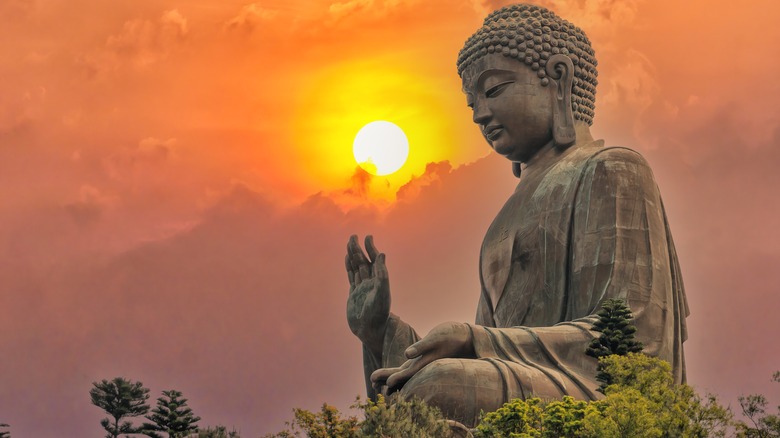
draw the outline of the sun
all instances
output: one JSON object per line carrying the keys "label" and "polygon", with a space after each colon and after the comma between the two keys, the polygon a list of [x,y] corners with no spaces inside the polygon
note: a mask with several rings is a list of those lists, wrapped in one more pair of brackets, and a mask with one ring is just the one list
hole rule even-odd
{"label": "sun", "polygon": [[374,121],[367,124],[360,129],[355,137],[353,144],[353,153],[356,161],[361,168],[374,175],[381,176],[392,174],[400,169],[406,162],[409,152],[409,143],[406,135],[400,127],[391,122],[385,121]]}

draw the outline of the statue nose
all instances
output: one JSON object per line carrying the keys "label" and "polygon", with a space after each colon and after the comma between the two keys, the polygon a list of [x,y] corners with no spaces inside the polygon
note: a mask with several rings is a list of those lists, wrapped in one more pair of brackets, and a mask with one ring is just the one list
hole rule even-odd
{"label": "statue nose", "polygon": [[492,114],[484,102],[478,102],[474,104],[473,113],[473,122],[480,125],[484,128],[488,124],[485,122],[489,121],[492,116]]}

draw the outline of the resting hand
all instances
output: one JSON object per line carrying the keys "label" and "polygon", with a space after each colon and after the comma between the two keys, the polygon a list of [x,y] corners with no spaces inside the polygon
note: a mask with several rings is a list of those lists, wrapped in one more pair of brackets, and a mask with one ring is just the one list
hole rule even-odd
{"label": "resting hand", "polygon": [[366,236],[365,245],[368,256],[367,258],[357,241],[356,235],[350,237],[347,247],[346,265],[350,286],[347,304],[347,318],[350,329],[372,353],[381,357],[385,331],[389,315],[391,301],[388,274],[385,263],[385,255],[378,252],[374,245],[372,236]]}
{"label": "resting hand", "polygon": [[438,359],[451,358],[477,358],[474,350],[472,333],[468,325],[463,323],[447,322],[434,327],[429,334],[419,341],[413,344],[404,351],[408,360],[398,368],[386,368],[377,370],[370,376],[372,384],[377,391],[389,394],[401,388],[409,379],[426,366]]}

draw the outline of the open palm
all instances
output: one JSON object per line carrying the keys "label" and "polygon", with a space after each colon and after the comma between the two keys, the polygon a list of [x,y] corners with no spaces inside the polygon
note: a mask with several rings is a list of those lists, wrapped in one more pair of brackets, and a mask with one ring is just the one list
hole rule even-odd
{"label": "open palm", "polygon": [[350,285],[347,307],[347,319],[351,330],[372,352],[381,354],[383,340],[390,309],[390,292],[388,275],[385,263],[385,255],[378,252],[374,245],[372,236],[366,236],[365,243],[367,257],[357,242],[357,236],[352,235],[349,239],[345,261]]}

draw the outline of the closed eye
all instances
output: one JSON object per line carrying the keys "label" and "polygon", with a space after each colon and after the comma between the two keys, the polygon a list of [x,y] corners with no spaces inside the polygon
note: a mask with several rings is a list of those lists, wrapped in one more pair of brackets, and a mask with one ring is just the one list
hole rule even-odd
{"label": "closed eye", "polygon": [[507,81],[498,84],[488,89],[485,94],[487,98],[491,98],[495,97],[499,95],[505,90],[507,86],[514,82],[515,81]]}

